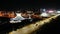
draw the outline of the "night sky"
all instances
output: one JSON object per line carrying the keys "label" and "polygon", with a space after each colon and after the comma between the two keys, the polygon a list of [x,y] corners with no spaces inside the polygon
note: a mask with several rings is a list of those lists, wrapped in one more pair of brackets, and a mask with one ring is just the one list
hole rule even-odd
{"label": "night sky", "polygon": [[0,1],[0,10],[13,10],[26,9],[31,8],[31,9],[35,8],[33,9],[45,8],[49,8],[60,9],[60,2],[56,0],[49,0],[51,1],[47,0],[16,0],[12,1],[14,0],[10,1],[12,0],[8,1],[10,0],[6,1],[8,0],[2,1],[4,0]]}

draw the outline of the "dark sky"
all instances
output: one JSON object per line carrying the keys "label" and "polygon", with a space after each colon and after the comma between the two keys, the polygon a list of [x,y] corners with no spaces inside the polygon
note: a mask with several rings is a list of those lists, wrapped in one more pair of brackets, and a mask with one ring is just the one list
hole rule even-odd
{"label": "dark sky", "polygon": [[10,0],[6,1],[8,0],[2,1],[4,0],[0,1],[0,10],[16,10],[20,8],[24,9],[29,8],[36,8],[34,9],[43,8],[52,8],[59,9],[60,7],[60,1],[54,0],[16,0],[12,1],[14,0],[10,1],[12,0],[8,1]]}

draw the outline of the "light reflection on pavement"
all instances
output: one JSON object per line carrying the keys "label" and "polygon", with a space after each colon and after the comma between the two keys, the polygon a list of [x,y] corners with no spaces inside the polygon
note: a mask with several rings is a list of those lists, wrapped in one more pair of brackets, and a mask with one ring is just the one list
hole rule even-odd
{"label": "light reflection on pavement", "polygon": [[18,29],[15,31],[10,32],[9,34],[29,34],[34,31],[38,29],[39,27],[40,26],[41,26],[46,23],[50,23],[49,22],[53,17],[54,19],[58,16],[60,15],[56,15],[54,16],[53,16],[44,20],[36,22],[35,24],[31,24],[24,27],[20,29]]}

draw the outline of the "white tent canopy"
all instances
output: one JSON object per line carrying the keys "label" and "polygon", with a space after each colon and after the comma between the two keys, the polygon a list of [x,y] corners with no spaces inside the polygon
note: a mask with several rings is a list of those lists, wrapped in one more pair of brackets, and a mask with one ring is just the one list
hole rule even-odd
{"label": "white tent canopy", "polygon": [[49,17],[49,14],[45,13],[43,13],[39,16],[45,17]]}

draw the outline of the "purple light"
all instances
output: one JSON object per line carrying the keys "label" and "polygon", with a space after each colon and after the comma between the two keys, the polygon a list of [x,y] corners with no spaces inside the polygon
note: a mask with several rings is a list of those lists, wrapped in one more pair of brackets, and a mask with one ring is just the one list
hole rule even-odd
{"label": "purple light", "polygon": [[53,13],[55,11],[48,11],[48,13]]}

